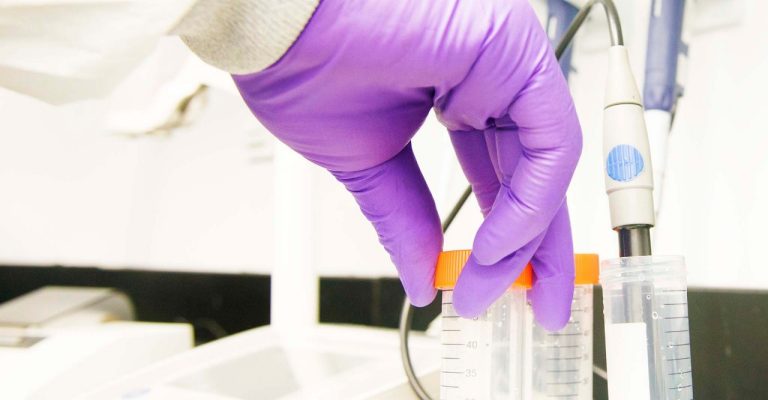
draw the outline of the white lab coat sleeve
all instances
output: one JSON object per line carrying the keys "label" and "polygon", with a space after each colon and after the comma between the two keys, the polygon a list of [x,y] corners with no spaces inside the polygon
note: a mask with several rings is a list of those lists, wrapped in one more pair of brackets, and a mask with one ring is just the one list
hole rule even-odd
{"label": "white lab coat sleeve", "polygon": [[59,104],[84,99],[105,96],[152,51],[158,40],[172,29],[190,10],[197,0],[0,0],[0,86],[35,97],[52,104]]}

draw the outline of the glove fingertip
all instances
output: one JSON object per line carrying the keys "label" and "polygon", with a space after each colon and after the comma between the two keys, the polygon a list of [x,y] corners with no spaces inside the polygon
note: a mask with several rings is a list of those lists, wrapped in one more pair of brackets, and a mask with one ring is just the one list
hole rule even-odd
{"label": "glove fingertip", "polygon": [[552,278],[536,282],[529,293],[536,323],[542,327],[549,331],[557,331],[565,327],[568,323],[570,319],[574,288],[573,277],[561,276],[562,277]]}
{"label": "glove fingertip", "polygon": [[[472,276],[491,268],[479,267],[479,271],[468,270],[466,266],[464,272],[453,291],[453,308],[458,315],[465,318],[473,318],[478,316],[487,310],[500,295],[504,292],[505,288],[486,287],[484,290],[478,290],[483,285],[478,285],[476,277]],[[473,268],[477,268],[477,264],[473,263]]]}
{"label": "glove fingertip", "polygon": [[[486,311],[497,299],[505,293],[511,284],[517,277],[525,265],[519,254],[508,256],[501,262],[494,265],[480,265],[474,254],[470,257],[460,275],[453,292],[453,307],[459,316],[467,318],[474,318]],[[527,258],[523,255],[522,259]]]}
{"label": "glove fingertip", "polygon": [[410,303],[415,307],[424,307],[430,305],[434,300],[437,294],[437,290],[433,288],[423,288],[411,289],[406,288],[406,294],[408,298]]}
{"label": "glove fingertip", "polygon": [[[394,262],[397,267],[403,288],[411,304],[417,307],[423,307],[432,303],[436,296],[437,290],[434,285],[435,266],[438,255],[442,246],[442,238],[438,236],[432,240],[426,240],[416,249],[412,249],[404,254],[399,254],[399,257],[393,257]],[[401,250],[408,249],[408,246],[398,246]]]}
{"label": "glove fingertip", "polygon": [[478,316],[484,312],[490,305],[494,299],[488,299],[475,295],[469,294],[465,291],[460,290],[458,291],[454,291],[453,298],[453,308],[457,315],[464,318],[473,318]]}

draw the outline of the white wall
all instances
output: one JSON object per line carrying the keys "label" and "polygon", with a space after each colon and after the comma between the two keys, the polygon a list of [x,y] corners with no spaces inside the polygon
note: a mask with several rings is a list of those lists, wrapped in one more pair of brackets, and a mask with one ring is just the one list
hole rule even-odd
{"label": "white wall", "polygon": [[[0,259],[3,263],[84,265],[88,266],[240,271],[268,271],[271,264],[271,234],[267,227],[271,227],[271,166],[269,162],[255,161],[260,152],[251,145],[268,142],[267,133],[255,123],[249,112],[235,96],[222,90],[212,90],[207,106],[194,124],[174,131],[172,137],[150,137],[135,139],[111,132],[108,127],[115,99],[92,101],[56,108],[9,92],[0,93],[0,222]],[[156,60],[165,60],[164,53],[179,49],[173,44],[164,44],[155,56],[119,90],[123,92],[154,84],[145,79],[148,73],[160,74]],[[175,57],[187,57],[186,51]]]}
{"label": "white wall", "polygon": [[[225,83],[210,92],[208,104],[192,125],[174,131],[171,136],[133,139],[109,133],[109,118],[119,98],[54,108],[12,93],[0,93],[0,263],[88,265],[237,272],[269,272],[273,263],[271,150],[276,144]],[[767,125],[760,113],[768,83],[768,48],[757,45],[768,41],[761,28],[768,13],[768,4],[758,0],[728,3],[729,13],[704,8],[720,0],[688,1],[693,11],[688,26],[690,56],[685,95],[681,102],[670,146],[669,183],[655,236],[657,253],[683,254],[688,257],[691,283],[705,286],[768,287],[768,273],[759,259],[768,213],[761,205],[768,203],[768,164],[761,153]],[[610,228],[601,172],[601,113],[606,37],[601,12],[597,12],[577,41],[571,84],[585,135],[585,149],[569,195],[577,252],[599,252],[604,258],[616,255],[616,238]],[[313,166],[315,268],[323,275],[395,276],[386,255],[353,200],[328,173]],[[451,152],[448,137],[432,117],[413,143],[442,214],[448,211],[466,183]],[[637,76],[641,84],[649,0],[618,0]],[[480,218],[473,199],[446,239],[446,248],[468,247]],[[140,85],[157,85],[147,77],[170,73],[151,60],[126,85],[136,94]],[[188,55],[174,43],[166,43],[155,57],[182,62]],[[227,82],[222,74],[215,80]]]}

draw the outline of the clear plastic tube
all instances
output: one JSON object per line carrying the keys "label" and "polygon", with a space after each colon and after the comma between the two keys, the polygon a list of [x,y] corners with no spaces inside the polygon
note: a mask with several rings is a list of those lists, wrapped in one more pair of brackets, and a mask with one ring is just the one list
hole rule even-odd
{"label": "clear plastic tube", "polygon": [[606,260],[601,263],[600,280],[603,288],[609,397],[613,399],[634,400],[693,400],[691,357],[688,317],[686,277],[684,258],[677,256],[643,256]]}
{"label": "clear plastic tube", "polygon": [[533,323],[532,348],[532,391],[534,400],[555,399],[580,400],[592,400],[592,394],[593,285],[576,285],[571,310],[571,317],[567,325],[559,331],[551,332]]}
{"label": "clear plastic tube", "polygon": [[526,323],[526,291],[522,288],[511,288],[480,316],[473,319],[461,318],[456,314],[452,304],[452,290],[442,290],[442,322],[441,340],[442,352],[440,397],[442,400],[493,399],[518,400],[523,398],[525,344],[527,329],[530,325]]}

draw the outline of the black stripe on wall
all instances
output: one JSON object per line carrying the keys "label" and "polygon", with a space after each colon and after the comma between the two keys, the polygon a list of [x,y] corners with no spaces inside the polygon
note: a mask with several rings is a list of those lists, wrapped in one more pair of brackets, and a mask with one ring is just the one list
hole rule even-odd
{"label": "black stripe on wall", "polygon": [[137,270],[109,270],[94,268],[64,267],[20,267],[6,266],[0,268],[0,303],[38,288],[49,285],[111,287],[121,290],[133,301],[137,320],[155,322],[186,322],[194,325],[196,341],[202,343],[251,328],[269,323],[269,277],[262,275],[249,275],[194,273]]}
{"label": "black stripe on wall", "polygon": [[[162,322],[188,322],[194,324],[198,343],[204,342],[269,323],[269,277],[261,275],[242,275],[126,270],[105,270],[94,268],[0,266],[0,303],[45,285],[96,286],[115,287],[131,297],[139,320]],[[694,390],[697,399],[739,400],[750,399],[768,399],[768,291],[739,291],[694,289],[689,290],[689,314],[694,372]],[[321,278],[320,283],[320,322],[357,324],[393,328],[397,326],[404,294],[398,280],[388,278],[372,279]],[[595,293],[595,311],[594,340],[595,364],[605,369],[605,353],[601,294],[599,288]],[[415,329],[425,329],[428,323],[438,315],[440,305],[438,300],[430,306],[417,311],[414,323]],[[594,399],[607,400],[607,384],[595,375]]]}

